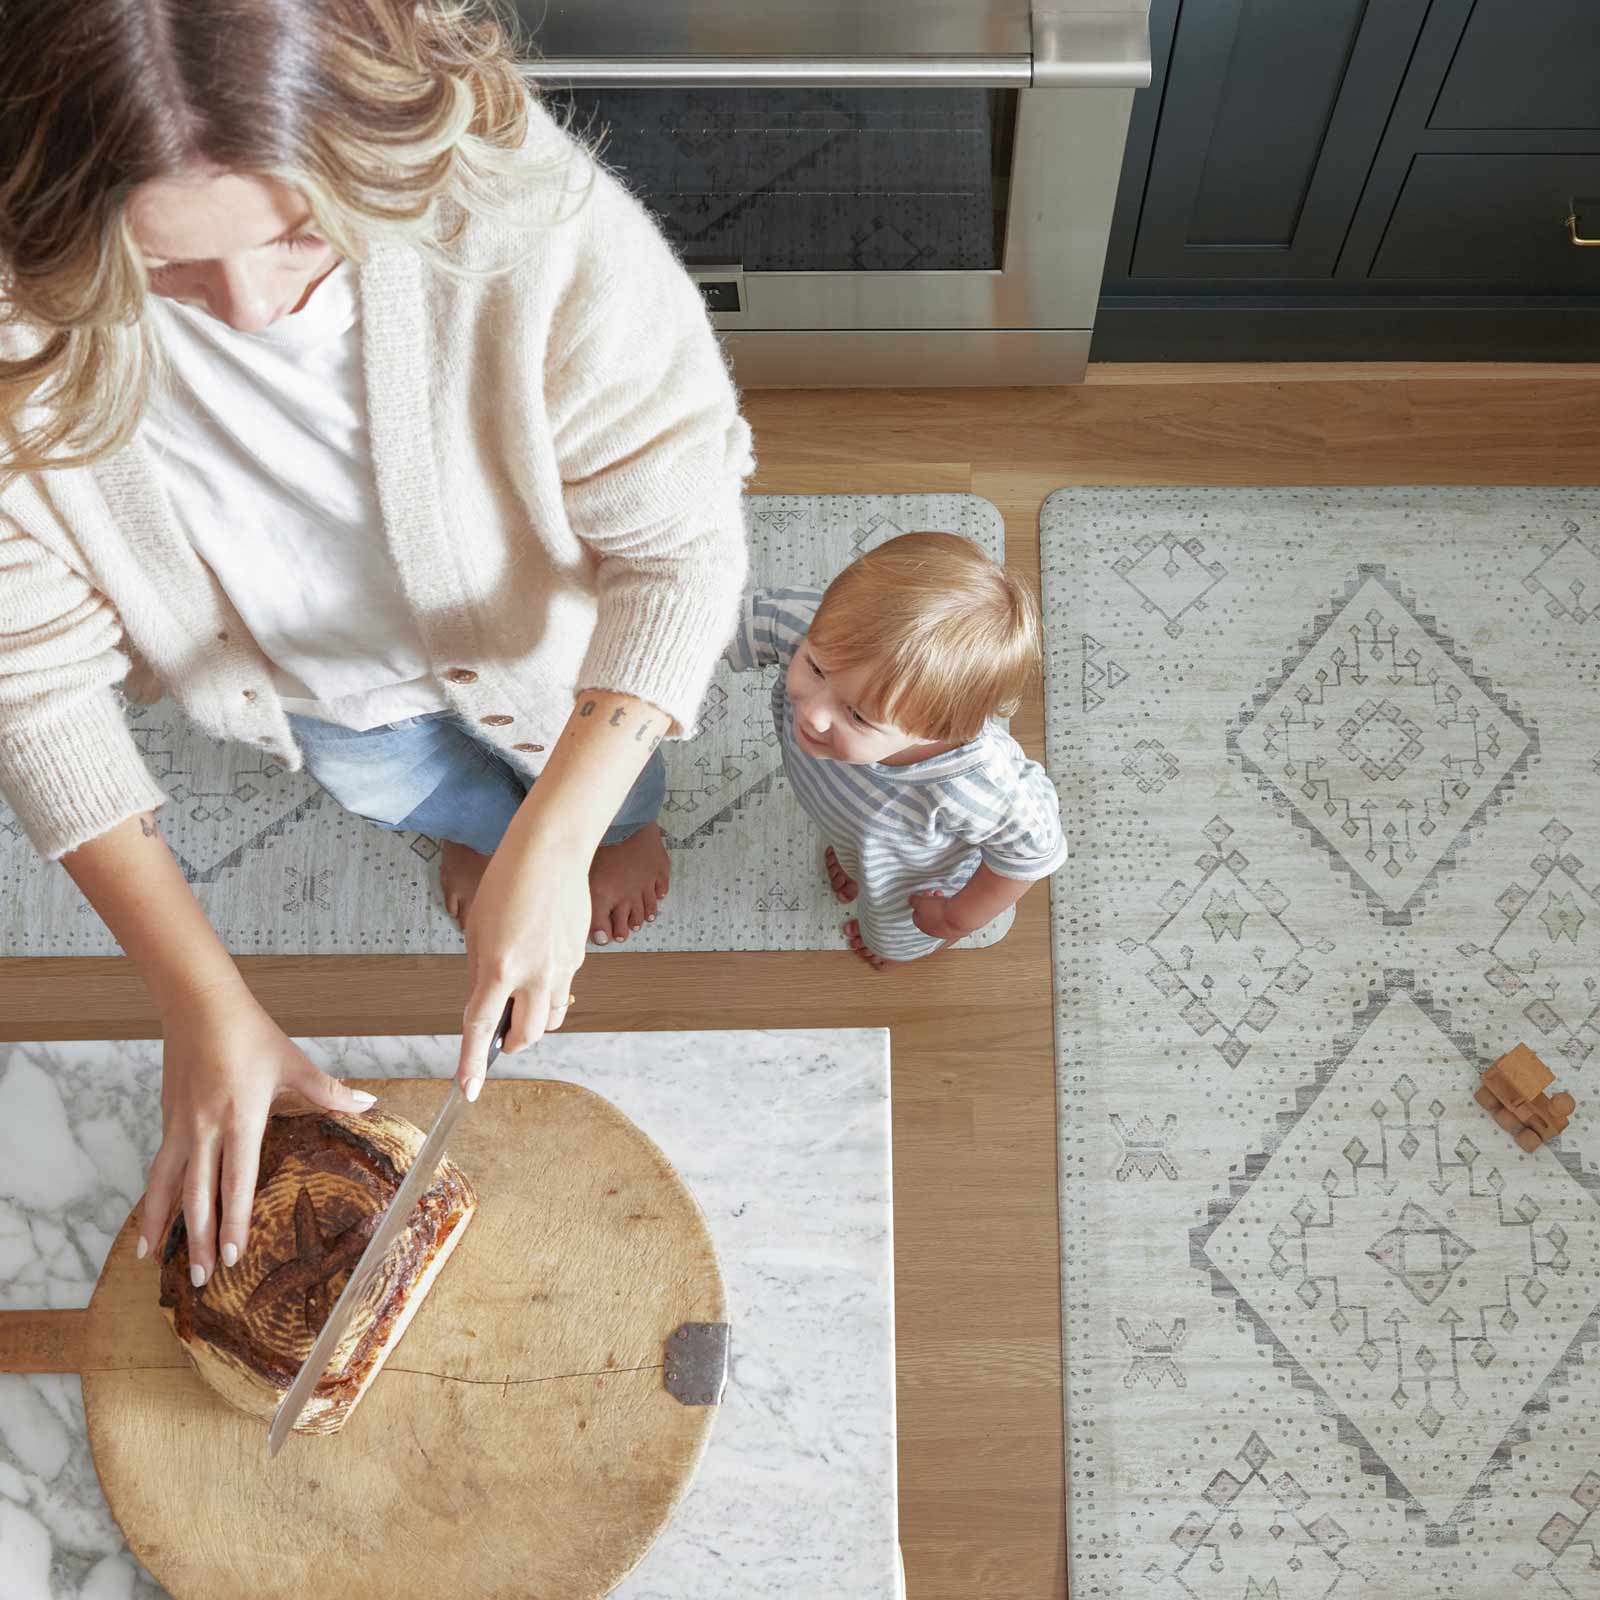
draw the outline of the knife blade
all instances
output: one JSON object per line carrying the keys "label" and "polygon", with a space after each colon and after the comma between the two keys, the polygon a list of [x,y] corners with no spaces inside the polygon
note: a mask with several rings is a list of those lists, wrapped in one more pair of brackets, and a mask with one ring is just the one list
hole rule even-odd
{"label": "knife blade", "polygon": [[[453,1128],[469,1104],[456,1081],[423,1144],[363,1252],[293,1382],[274,1414],[268,1437],[269,1459],[274,1458],[294,1427],[327,1367],[348,1323],[391,1248],[409,1222],[412,1211],[432,1181]],[[513,1001],[507,1000],[487,1054],[487,1072],[497,1058],[511,1023]]]}

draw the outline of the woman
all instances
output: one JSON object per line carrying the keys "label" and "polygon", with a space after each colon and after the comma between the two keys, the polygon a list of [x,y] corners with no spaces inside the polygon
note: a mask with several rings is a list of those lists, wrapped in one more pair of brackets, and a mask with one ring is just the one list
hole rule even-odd
{"label": "woman", "polygon": [[383,825],[445,838],[443,885],[470,957],[459,1080],[475,1096],[491,1033],[510,998],[512,1051],[562,1023],[586,939],[625,938],[666,892],[658,741],[689,734],[717,654],[731,631],[746,564],[739,492],[754,462],[734,391],[694,286],[640,205],[528,96],[500,30],[444,0],[9,0],[0,7],[0,786],[41,853],[64,866],[146,978],[164,1021],[163,1140],[148,1177],[138,1250],[145,1255],[181,1197],[197,1284],[244,1249],[265,1118],[280,1087],[337,1110],[362,1109],[361,1098],[314,1068],[251,997],[161,839],[154,814],[165,798],[135,747],[120,700],[173,696],[196,727],[309,771],[346,807]]}

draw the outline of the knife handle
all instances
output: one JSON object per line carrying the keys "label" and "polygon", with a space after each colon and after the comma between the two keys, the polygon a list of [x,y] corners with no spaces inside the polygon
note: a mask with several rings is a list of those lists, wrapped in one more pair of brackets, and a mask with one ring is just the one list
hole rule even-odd
{"label": "knife handle", "polygon": [[489,1047],[487,1055],[486,1072],[491,1069],[500,1052],[511,1025],[514,1001],[514,997],[507,1000]]}

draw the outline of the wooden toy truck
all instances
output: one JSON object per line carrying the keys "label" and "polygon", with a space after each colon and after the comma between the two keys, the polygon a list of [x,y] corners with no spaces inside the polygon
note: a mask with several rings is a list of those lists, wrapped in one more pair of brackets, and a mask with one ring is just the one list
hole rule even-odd
{"label": "wooden toy truck", "polygon": [[1519,1044],[1498,1059],[1482,1076],[1482,1086],[1474,1093],[1477,1103],[1492,1114],[1501,1127],[1513,1134],[1520,1149],[1531,1152],[1565,1128],[1576,1105],[1572,1094],[1563,1092],[1551,1097],[1544,1092],[1554,1080],[1554,1075],[1528,1046]]}

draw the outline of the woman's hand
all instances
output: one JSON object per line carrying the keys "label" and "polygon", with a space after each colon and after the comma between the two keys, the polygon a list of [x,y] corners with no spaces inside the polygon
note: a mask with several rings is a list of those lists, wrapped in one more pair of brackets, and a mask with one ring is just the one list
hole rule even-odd
{"label": "woman's hand", "polygon": [[582,849],[554,849],[529,839],[525,844],[519,830],[506,836],[485,870],[465,919],[468,966],[468,990],[457,1079],[469,1100],[476,1099],[484,1079],[489,1045],[508,999],[516,998],[503,1049],[512,1053],[536,1042],[545,1032],[559,1028],[567,1013],[574,976],[584,959],[591,909],[588,879],[590,853]]}
{"label": "woman's hand", "polygon": [[192,1276],[197,1287],[210,1277],[219,1258],[231,1267],[245,1250],[256,1185],[262,1138],[273,1100],[280,1090],[293,1090],[322,1108],[359,1114],[372,1106],[375,1097],[352,1089],[318,1069],[286,1036],[241,981],[191,994],[163,1009],[163,1141],[149,1172],[140,1225],[139,1257],[161,1246],[175,1201],[181,1194]]}
{"label": "woman's hand", "polygon": [[163,1021],[163,1141],[150,1169],[140,1215],[139,1256],[160,1250],[180,1196],[186,1221],[190,1265],[204,1283],[220,1259],[230,1266],[246,1248],[263,1132],[273,1099],[281,1089],[291,1089],[327,1109],[359,1113],[374,1103],[318,1070],[285,1036],[250,993],[163,840],[154,813],[132,816],[61,858],[63,865],[145,978]]}
{"label": "woman's hand", "polygon": [[587,688],[580,695],[551,756],[508,827],[484,872],[464,921],[468,958],[468,991],[457,1079],[468,1099],[476,1099],[486,1073],[488,1049],[508,999],[516,1000],[503,1049],[515,1053],[562,1024],[569,1006],[573,979],[583,962],[591,925],[590,868],[603,835],[671,721],[657,708],[628,694]]}

